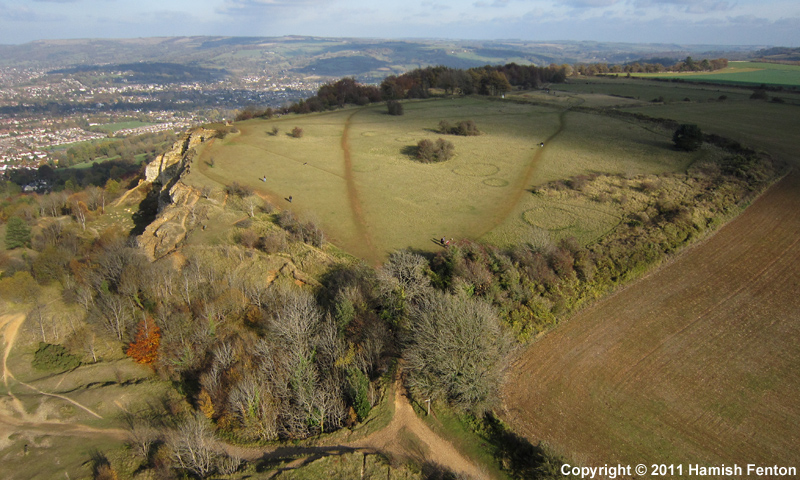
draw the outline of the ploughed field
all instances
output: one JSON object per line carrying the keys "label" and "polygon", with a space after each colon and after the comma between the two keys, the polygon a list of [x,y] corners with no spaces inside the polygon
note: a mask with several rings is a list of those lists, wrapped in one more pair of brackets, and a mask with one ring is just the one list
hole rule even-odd
{"label": "ploughed field", "polygon": [[740,216],[713,236],[661,269],[569,320],[534,344],[512,366],[504,392],[508,418],[515,429],[527,437],[547,441],[567,457],[591,465],[618,463],[787,464],[799,462],[800,425],[800,276],[800,175],[794,173],[773,187]]}
{"label": "ploughed field", "polygon": [[[796,466],[799,461],[800,387],[800,241],[800,175],[795,171],[764,193],[744,213],[710,237],[636,283],[567,320],[522,352],[511,368],[504,390],[504,409],[513,428],[533,442],[545,441],[574,464],[586,465],[656,463],[692,464],[715,465],[747,464]],[[723,102],[624,105],[627,111],[699,124],[704,132],[721,134],[796,164],[800,119],[796,106],[751,100],[735,91]],[[575,96],[625,93],[643,96],[653,94],[651,82],[601,80],[570,85],[562,94]],[[691,90],[697,98],[712,96],[715,87],[669,85],[664,96],[679,96]]]}
{"label": "ploughed field", "polygon": [[[410,247],[425,250],[436,249],[441,237],[482,239],[505,245],[529,240],[532,233],[555,240],[573,235],[586,244],[613,228],[620,221],[620,211],[591,202],[548,210],[529,190],[537,184],[597,172],[629,174],[681,171],[706,153],[685,154],[671,149],[671,133],[648,126],[569,110],[570,104],[541,106],[475,98],[404,102],[404,116],[389,116],[384,105],[352,108],[317,114],[238,122],[235,126],[239,131],[205,145],[187,182],[220,186],[237,182],[248,186],[277,205],[318,221],[333,243],[354,255],[380,263],[393,250]],[[414,159],[414,151],[419,140],[443,138],[455,144],[455,157],[442,163],[424,164]],[[483,134],[469,137],[439,134],[436,130],[441,119],[454,123],[472,119]],[[295,126],[303,129],[303,138],[292,138],[289,134]]]}

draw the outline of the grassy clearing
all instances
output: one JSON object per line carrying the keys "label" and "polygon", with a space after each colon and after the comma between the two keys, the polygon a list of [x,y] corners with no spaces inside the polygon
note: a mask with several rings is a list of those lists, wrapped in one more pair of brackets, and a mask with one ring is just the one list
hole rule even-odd
{"label": "grassy clearing", "polygon": [[[541,206],[524,190],[549,181],[598,172],[631,174],[682,171],[694,158],[671,150],[670,132],[581,113],[563,113],[566,106],[581,104],[583,99],[569,93],[562,105],[544,106],[474,98],[446,99],[406,102],[403,117],[388,116],[384,106],[352,108],[318,114],[237,123],[238,133],[204,146],[187,181],[193,185],[219,188],[234,181],[247,185],[282,208],[290,208],[297,213],[316,217],[334,243],[351,253],[378,261],[397,248],[435,249],[435,241],[443,236],[450,238],[477,238],[501,226],[485,238],[503,243],[512,243],[528,237],[530,218],[523,217],[524,212]],[[409,152],[421,140],[443,137],[435,131],[440,120],[456,121],[473,119],[483,135],[472,137],[446,136],[455,146],[455,157],[447,162],[420,165]],[[591,239],[603,233],[609,223],[591,218],[586,224],[576,226],[581,238]],[[295,126],[304,129],[303,138],[293,138],[288,134]],[[350,154],[350,163],[345,162],[344,146]],[[346,129],[347,143],[341,142]]]}

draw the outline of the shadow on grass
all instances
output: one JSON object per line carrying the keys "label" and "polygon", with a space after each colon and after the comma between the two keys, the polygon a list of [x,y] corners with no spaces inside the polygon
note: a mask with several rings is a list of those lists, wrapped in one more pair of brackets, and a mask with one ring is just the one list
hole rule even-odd
{"label": "shadow on grass", "polygon": [[484,430],[483,434],[495,449],[495,457],[503,468],[508,474],[510,478],[517,479],[545,480],[566,478],[560,472],[563,460],[551,452],[543,445],[533,445],[524,438],[509,430],[500,420],[488,412],[481,422]]}

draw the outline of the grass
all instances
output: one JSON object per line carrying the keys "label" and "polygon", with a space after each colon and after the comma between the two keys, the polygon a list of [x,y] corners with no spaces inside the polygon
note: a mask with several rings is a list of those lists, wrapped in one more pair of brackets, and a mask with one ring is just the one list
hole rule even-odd
{"label": "grass", "polygon": [[[676,83],[625,77],[577,77],[569,78],[566,84],[551,85],[551,91],[555,90],[560,93],[578,95],[582,98],[586,98],[587,106],[602,106],[603,101],[616,105],[632,104],[634,100],[645,104],[662,97],[664,103],[686,103],[686,99],[694,103],[711,103],[718,102],[720,96],[724,95],[731,101],[748,99],[753,91],[731,86],[718,86],[696,85],[688,83]],[[590,99],[600,105],[592,105],[588,103]]]}
{"label": "grass", "polygon": [[487,472],[495,479],[505,479],[509,478],[500,468],[495,459],[494,452],[488,440],[477,434],[464,416],[457,413],[445,405],[435,405],[432,415],[428,416],[422,412],[421,418],[436,433],[449,441],[466,457],[470,459]]}
{"label": "grass", "polygon": [[753,100],[739,102],[726,102],[710,104],[663,105],[631,109],[629,111],[656,117],[673,119],[685,123],[698,124],[705,133],[715,133],[735,139],[747,145],[759,148],[789,160],[796,158],[798,149],[797,133],[800,129],[800,117],[797,106]]}
{"label": "grass", "polygon": [[[375,262],[382,261],[388,253],[398,248],[435,249],[435,238],[482,238],[509,244],[529,236],[529,222],[522,213],[539,205],[526,190],[536,185],[570,176],[598,172],[632,174],[684,170],[694,157],[672,150],[669,132],[658,131],[646,126],[574,112],[564,113],[565,106],[581,104],[581,98],[569,96],[563,105],[533,105],[474,97],[406,102],[403,117],[388,116],[383,105],[346,109],[317,114],[241,122],[236,125],[240,132],[204,146],[187,181],[198,186],[212,186],[217,190],[235,181],[250,187],[280,207],[317,218],[333,243],[350,253]],[[421,164],[406,153],[421,140],[441,138],[435,130],[442,119],[454,122],[471,119],[484,134],[474,137],[446,136],[455,146],[455,158],[443,163]],[[582,238],[591,239],[605,232],[607,222],[591,220],[577,227]],[[296,126],[306,133],[300,140],[287,135]],[[349,163],[345,159],[342,137],[346,129]],[[270,134],[274,126],[280,130],[277,135]],[[538,147],[545,140],[548,148]]]}
{"label": "grass", "polygon": [[635,76],[645,78],[677,78],[688,81],[738,84],[758,86],[762,84],[780,86],[800,87],[800,66],[758,62],[730,62],[728,67],[719,71],[705,72],[662,73],[652,74],[636,74]]}

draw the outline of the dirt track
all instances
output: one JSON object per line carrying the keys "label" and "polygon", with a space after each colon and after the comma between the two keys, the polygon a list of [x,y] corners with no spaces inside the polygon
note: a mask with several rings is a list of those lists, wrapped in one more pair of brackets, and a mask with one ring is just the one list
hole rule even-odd
{"label": "dirt track", "polygon": [[[425,462],[444,467],[452,472],[464,475],[472,479],[490,479],[489,475],[462,454],[449,442],[436,434],[416,415],[407,397],[401,381],[398,376],[394,386],[394,415],[389,425],[365,438],[340,444],[323,445],[311,447],[289,447],[245,448],[226,445],[228,453],[235,454],[246,460],[251,461],[307,456],[289,464],[286,468],[296,468],[318,457],[352,452],[379,453],[387,454],[399,459],[409,459],[420,463]],[[411,442],[403,440],[412,438]]]}
{"label": "dirt track", "polygon": [[79,424],[45,420],[34,414],[28,412],[13,391],[16,384],[32,391],[37,395],[52,397],[72,404],[98,418],[103,418],[91,409],[65,396],[44,392],[35,387],[20,381],[16,379],[8,367],[7,360],[16,340],[19,330],[24,322],[26,316],[22,314],[0,316],[0,331],[3,337],[3,354],[2,358],[3,382],[8,395],[7,401],[0,396],[0,437],[7,438],[15,433],[26,432],[35,432],[39,434],[67,436],[95,436],[102,435],[122,439],[128,438],[128,432],[118,429],[106,429],[94,428]]}
{"label": "dirt track", "polygon": [[504,388],[505,415],[515,429],[534,442],[546,441],[575,461],[590,464],[656,462],[798,464],[800,436],[796,426],[800,423],[800,293],[800,174],[794,173],[775,185],[740,216],[711,237],[637,283],[572,318],[531,347],[517,360]]}

